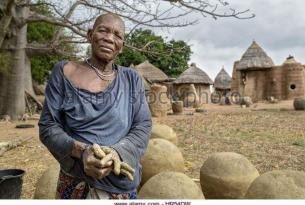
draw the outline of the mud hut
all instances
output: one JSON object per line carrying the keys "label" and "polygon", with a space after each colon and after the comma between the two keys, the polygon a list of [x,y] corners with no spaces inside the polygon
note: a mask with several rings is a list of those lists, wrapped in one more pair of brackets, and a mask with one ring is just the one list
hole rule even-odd
{"label": "mud hut", "polygon": [[243,96],[249,96],[255,102],[260,100],[265,99],[266,93],[266,74],[274,65],[273,61],[261,47],[254,41],[253,42],[243,55],[239,61],[235,63],[235,68],[234,66],[233,72],[235,76],[233,78],[238,81],[237,83],[237,90],[234,90],[238,92]]}
{"label": "mud hut", "polygon": [[233,75],[231,86],[231,91],[238,92],[243,96],[247,96],[251,97],[253,102],[261,101],[269,99],[271,97],[281,100],[289,100],[298,97],[303,97],[305,93],[305,79],[304,66],[296,61],[293,56],[289,56],[285,62],[281,65],[275,66],[272,60],[260,46],[254,41],[239,61],[234,62]]}
{"label": "mud hut", "polygon": [[148,82],[153,83],[157,83],[162,84],[166,81],[168,80],[168,76],[161,70],[152,64],[147,61],[147,60],[142,63],[138,65],[135,66],[135,68]]}
{"label": "mud hut", "polygon": [[[282,91],[280,96],[284,99],[293,99],[299,97],[304,97],[305,93],[305,70],[301,63],[297,62],[293,56],[289,56],[286,60],[282,65],[282,73],[280,81],[282,85],[281,86]],[[279,82],[277,86],[280,86]]]}
{"label": "mud hut", "polygon": [[[193,104],[195,104],[199,106],[203,104],[210,103],[210,96],[211,94],[210,90],[210,86],[214,83],[213,82],[210,78],[204,71],[197,67],[195,63],[192,63],[190,67],[179,76],[174,82],[175,96],[176,96],[181,100],[185,102],[190,96],[191,95],[193,95],[193,98],[196,98]],[[190,93],[190,92],[194,86],[195,90],[195,93]],[[193,106],[191,102],[187,103],[191,106]]]}
{"label": "mud hut", "polygon": [[173,79],[168,77],[163,71],[152,64],[148,61],[147,60],[142,63],[138,65],[135,66],[135,68],[143,77],[146,80],[147,84],[147,85],[158,84],[163,85],[167,87],[167,93],[169,97],[172,96],[173,92],[173,87],[172,85]]}
{"label": "mud hut", "polygon": [[232,79],[231,77],[226,71],[223,67],[219,73],[217,75],[214,81],[214,85],[213,86],[216,92],[221,94],[221,96],[225,96],[226,94],[226,93],[230,92],[231,88],[231,83]]}

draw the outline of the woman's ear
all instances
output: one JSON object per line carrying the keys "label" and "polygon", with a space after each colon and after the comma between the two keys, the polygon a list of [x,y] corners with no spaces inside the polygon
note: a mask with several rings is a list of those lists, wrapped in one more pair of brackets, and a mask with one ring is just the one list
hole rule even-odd
{"label": "woman's ear", "polygon": [[90,43],[92,43],[92,34],[93,30],[91,29],[89,29],[87,33],[87,41]]}

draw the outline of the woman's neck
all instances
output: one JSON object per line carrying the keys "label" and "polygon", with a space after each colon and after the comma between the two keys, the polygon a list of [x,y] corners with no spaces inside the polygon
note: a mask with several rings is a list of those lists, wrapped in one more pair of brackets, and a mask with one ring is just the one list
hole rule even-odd
{"label": "woman's neck", "polygon": [[112,61],[108,62],[109,63],[101,61],[96,58],[93,56],[90,57],[90,62],[93,66],[97,68],[102,72],[109,73],[107,72],[112,72]]}

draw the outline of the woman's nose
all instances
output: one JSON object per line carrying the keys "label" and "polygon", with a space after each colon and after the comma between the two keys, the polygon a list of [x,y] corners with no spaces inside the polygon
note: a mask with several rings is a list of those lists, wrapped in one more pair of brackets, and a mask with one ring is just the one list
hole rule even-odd
{"label": "woman's nose", "polygon": [[114,34],[110,32],[107,32],[105,35],[104,39],[106,39],[104,40],[110,43],[113,43],[114,41]]}

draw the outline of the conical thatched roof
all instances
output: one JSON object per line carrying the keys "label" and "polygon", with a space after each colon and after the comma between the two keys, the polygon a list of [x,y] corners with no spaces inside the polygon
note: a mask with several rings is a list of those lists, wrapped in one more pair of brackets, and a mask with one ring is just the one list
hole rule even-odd
{"label": "conical thatched roof", "polygon": [[269,68],[273,66],[274,66],[273,60],[269,57],[263,49],[254,41],[253,42],[251,45],[243,55],[237,66],[237,69],[240,70],[245,70],[250,69],[248,70],[255,69],[260,69]]}
{"label": "conical thatched roof", "polygon": [[283,64],[300,64],[300,63],[296,61],[294,57],[290,55],[288,58],[287,56],[287,58]]}
{"label": "conical thatched roof", "polygon": [[[145,90],[151,90],[150,86],[152,85],[147,81],[147,80],[141,73],[137,71],[141,77],[143,81]],[[128,67],[135,69],[136,71],[136,69],[134,65],[135,64],[132,64]]]}
{"label": "conical thatched roof", "polygon": [[136,70],[146,79],[151,82],[160,82],[164,81],[168,79],[168,77],[164,72],[147,61],[144,61],[144,62],[136,66],[135,67]]}
{"label": "conical thatched roof", "polygon": [[214,88],[221,89],[231,89],[231,83],[232,79],[228,73],[226,72],[224,68],[222,68],[220,72],[217,75],[214,81]]}
{"label": "conical thatched roof", "polygon": [[195,63],[192,63],[190,67],[181,74],[174,82],[176,84],[184,84],[182,83],[190,84],[188,83],[195,84],[209,84],[209,85],[213,84],[213,82],[210,78],[204,71],[197,67]]}

